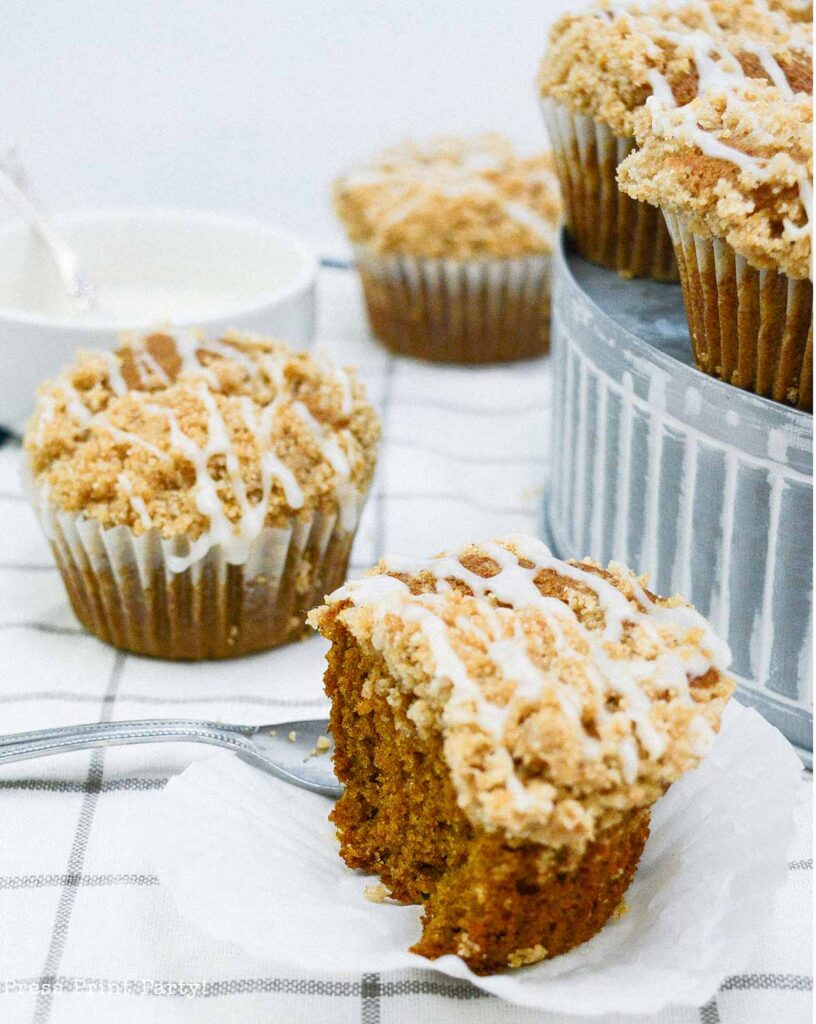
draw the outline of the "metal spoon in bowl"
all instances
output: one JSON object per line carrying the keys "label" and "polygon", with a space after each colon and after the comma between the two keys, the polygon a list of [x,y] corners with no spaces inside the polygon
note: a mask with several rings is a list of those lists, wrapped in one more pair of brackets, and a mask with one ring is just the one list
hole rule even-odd
{"label": "metal spoon in bowl", "polygon": [[233,725],[195,720],[157,719],[150,720],[93,723],[26,732],[0,736],[0,765],[37,757],[97,747],[159,742],[192,742],[205,743],[233,750],[240,758],[295,786],[336,799],[343,791],[334,774],[330,756],[332,750],[331,739],[326,746],[327,720],[308,720],[257,726]]}
{"label": "metal spoon in bowl", "polygon": [[85,314],[96,308],[96,292],[93,284],[81,267],[79,258],[74,250],[61,236],[41,203],[35,199],[28,184],[27,176],[12,146],[0,150],[0,189],[23,215],[51,253],[60,276],[65,291],[76,311]]}

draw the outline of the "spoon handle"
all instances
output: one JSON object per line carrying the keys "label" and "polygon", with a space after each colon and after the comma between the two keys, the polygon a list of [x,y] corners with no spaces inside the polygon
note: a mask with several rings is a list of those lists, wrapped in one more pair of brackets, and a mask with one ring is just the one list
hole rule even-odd
{"label": "spoon handle", "polygon": [[200,742],[228,748],[239,752],[254,754],[254,747],[247,737],[255,731],[254,727],[236,726],[196,720],[158,720],[149,720],[94,723],[12,734],[0,737],[0,764],[66,752],[106,746],[162,742]]}
{"label": "spoon handle", "polygon": [[0,189],[28,221],[52,254],[66,293],[78,312],[86,313],[96,306],[95,292],[92,284],[81,268],[77,254],[60,235],[50,218],[31,194],[27,186],[25,174],[17,162],[13,152],[0,153]]}

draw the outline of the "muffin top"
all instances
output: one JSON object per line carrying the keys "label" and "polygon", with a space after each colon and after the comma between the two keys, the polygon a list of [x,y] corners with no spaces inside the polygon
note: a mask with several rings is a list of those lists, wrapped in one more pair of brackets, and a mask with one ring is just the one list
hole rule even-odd
{"label": "muffin top", "polygon": [[351,529],[374,467],[380,425],[353,370],[335,368],[327,359],[293,351],[281,343],[234,333],[209,341],[190,331],[127,339],[115,352],[80,352],[73,364],[39,389],[38,401],[24,439],[37,500],[57,509],[98,521],[104,528],[127,526],[137,535],[156,527],[164,538],[181,538],[193,542],[189,562],[217,544],[225,545],[228,561],[244,561],[249,544],[265,526],[283,525],[294,516],[305,519],[317,511],[339,515]]}
{"label": "muffin top", "polygon": [[335,181],[334,206],[352,241],[381,254],[400,254],[428,258],[480,259],[519,257],[552,252],[561,211],[557,183],[550,154],[520,157],[506,138],[492,133],[469,139],[440,137],[421,145],[410,142],[384,151],[368,165],[354,170]]}
{"label": "muffin top", "polygon": [[363,647],[382,656],[388,671],[388,701],[403,708],[419,731],[439,730],[460,805],[474,823],[514,838],[581,852],[601,827],[615,823],[626,810],[648,806],[709,750],[733,684],[723,673],[731,655],[704,619],[680,599],[654,597],[634,574],[613,562],[606,570],[590,562],[563,562],[534,538],[515,535],[475,544],[429,560],[385,559],[363,579],[345,584],[308,618],[318,628],[336,615]]}
{"label": "muffin top", "polygon": [[688,217],[695,232],[722,238],[755,267],[780,269],[792,278],[809,278],[811,271],[812,103],[804,94],[787,101],[776,88],[756,82],[747,83],[739,90],[714,90],[683,108],[668,109],[652,98],[638,115],[635,127],[640,147],[619,166],[619,183],[626,194]]}
{"label": "muffin top", "polygon": [[602,0],[580,13],[563,16],[554,26],[538,79],[541,93],[608,125],[615,135],[632,137],[636,112],[652,94],[668,105],[684,105],[708,89],[740,85],[749,77],[774,83],[787,95],[812,91],[812,65],[808,30],[759,0],[660,0],[618,3],[613,0]]}

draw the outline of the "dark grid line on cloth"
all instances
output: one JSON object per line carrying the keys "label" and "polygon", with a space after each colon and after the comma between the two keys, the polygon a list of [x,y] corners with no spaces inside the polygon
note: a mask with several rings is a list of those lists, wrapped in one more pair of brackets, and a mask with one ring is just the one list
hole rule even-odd
{"label": "dark grid line on cloth", "polygon": [[11,890],[45,888],[61,886],[103,887],[121,885],[128,885],[137,887],[159,885],[159,880],[157,876],[129,873],[131,874],[93,874],[89,875],[79,874],[54,874],[11,876],[0,876],[0,890]]}
{"label": "dark grid line on cloth", "polygon": [[[66,780],[27,778],[25,779],[0,780],[0,790],[17,790],[35,792],[83,793],[90,792],[89,781],[77,782]],[[162,789],[170,779],[166,776],[150,778],[121,778],[102,781],[99,785],[94,786],[93,791],[99,794],[114,792],[139,792]]]}
{"label": "dark grid line on cloth", "polygon": [[[69,878],[76,877],[81,873],[89,840],[99,792],[103,779],[105,749],[97,749],[92,753],[86,780],[86,788],[70,854],[66,873]],[[63,955],[78,887],[67,882],[63,887],[53,923],[49,945],[41,977],[44,983],[54,980]],[[51,1014],[54,992],[46,984],[37,994],[32,1020],[33,1024],[45,1024]],[[127,656],[117,650],[108,681],[105,696],[115,695]],[[99,721],[110,721],[113,703],[103,699]]]}
{"label": "dark grid line on cloth", "polygon": [[[381,981],[379,973],[363,975],[361,986],[361,1024],[380,1024],[380,995]],[[381,465],[375,502],[375,515],[374,550],[375,562],[379,561],[385,554],[386,541],[385,494],[387,487],[385,476],[385,461]],[[388,419],[391,405],[395,367],[395,359],[390,355],[387,360],[380,413],[383,435],[388,432]]]}
{"label": "dark grid line on cloth", "polygon": [[[373,982],[381,977],[376,974],[363,975],[359,981],[327,980],[316,978],[299,979],[282,977],[238,978],[196,982],[196,990],[188,992],[191,982],[153,978],[145,979],[123,979],[58,975],[51,978],[37,977],[0,980],[0,995],[15,991],[15,985],[41,991],[51,986],[62,993],[87,992],[90,987],[132,995],[173,997],[183,993],[195,998],[209,998],[264,993],[299,994],[325,996],[363,997],[369,1001],[417,995],[427,995],[460,1001],[491,1000],[495,997],[463,980],[435,976],[427,972],[416,972],[422,975],[417,978]],[[812,990],[812,979],[802,975],[770,974],[747,974],[728,977],[719,990],[808,991]],[[699,1009],[702,1024],[713,1024],[720,1019],[715,999]]]}
{"label": "dark grid line on cloth", "polygon": [[715,995],[707,1004],[700,1008],[700,1024],[720,1024],[721,1020],[716,997]]}
{"label": "dark grid line on cloth", "polygon": [[[378,975],[366,975],[355,981],[276,977],[223,979],[218,981],[188,982],[155,978],[141,979],[122,979],[60,975],[53,979],[54,987],[63,993],[96,991],[139,996],[164,997],[212,998],[249,995],[257,993],[343,997],[361,997],[366,989],[367,980]],[[475,988],[467,982],[455,979],[426,980],[420,978],[378,983],[378,997],[395,997],[415,995],[429,995],[457,1001],[495,999],[492,995]],[[14,991],[16,985],[37,990],[45,985],[44,979],[35,977],[0,980],[0,994]]]}

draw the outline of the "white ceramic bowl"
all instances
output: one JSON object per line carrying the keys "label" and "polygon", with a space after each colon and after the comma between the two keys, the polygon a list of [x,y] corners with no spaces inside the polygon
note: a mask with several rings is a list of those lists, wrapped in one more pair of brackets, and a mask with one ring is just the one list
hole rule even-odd
{"label": "white ceramic bowl", "polygon": [[232,327],[277,337],[299,347],[311,341],[314,327],[317,261],[308,248],[292,236],[264,224],[235,217],[196,212],[148,209],[82,212],[55,218],[60,230],[81,257],[82,265],[98,289],[98,310],[84,317],[73,312],[48,251],[26,224],[17,223],[0,228],[0,425],[20,430],[33,406],[35,387],[69,362],[78,348],[110,348],[123,330],[149,330],[160,325],[199,327],[209,335]]}

